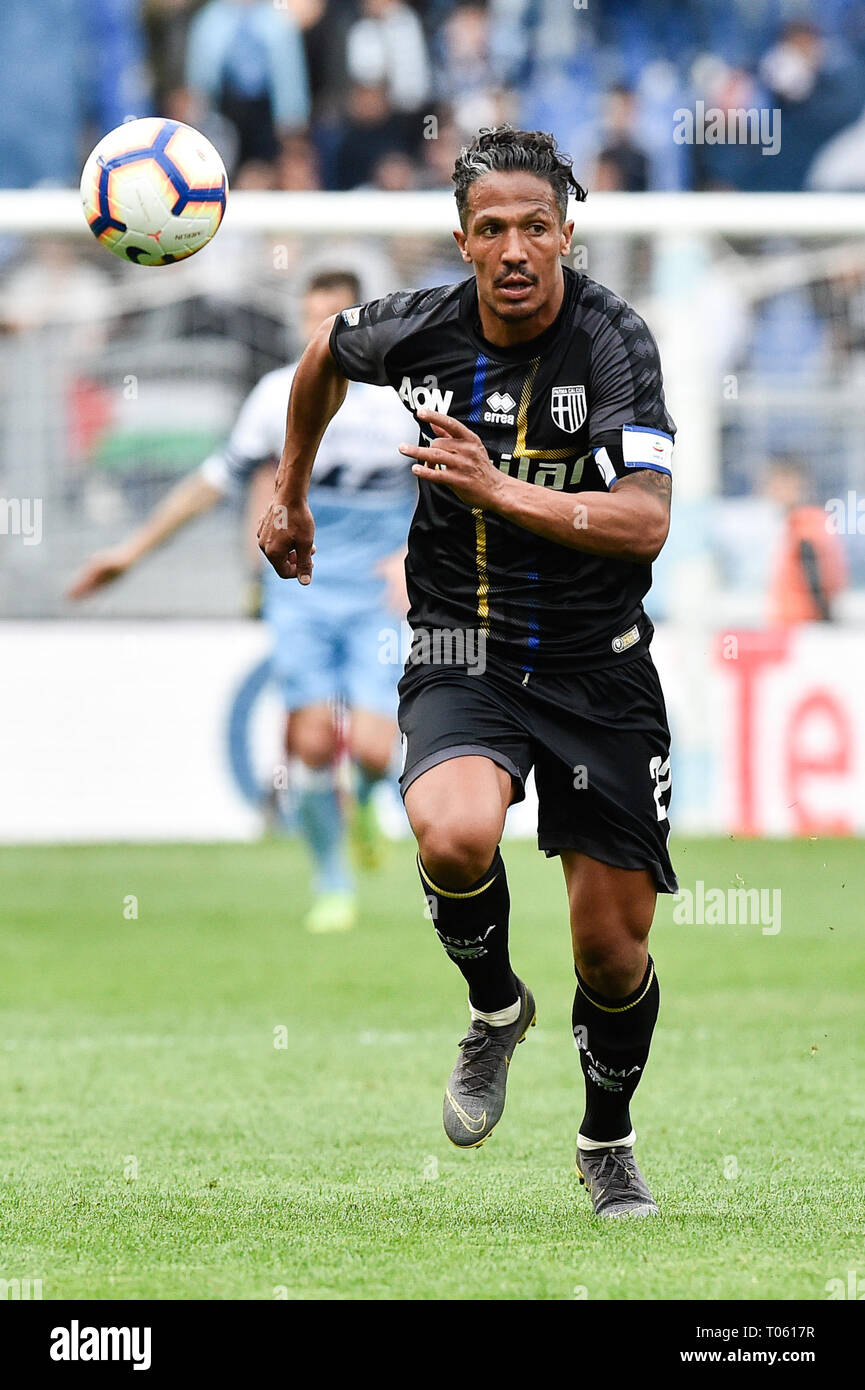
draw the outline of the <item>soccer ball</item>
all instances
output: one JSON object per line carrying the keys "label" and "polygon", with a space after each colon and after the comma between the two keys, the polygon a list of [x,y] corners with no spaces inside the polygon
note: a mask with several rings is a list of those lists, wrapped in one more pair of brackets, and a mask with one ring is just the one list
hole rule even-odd
{"label": "soccer ball", "polygon": [[211,143],[191,126],[159,117],[132,120],[114,129],[97,144],[83,168],[80,189],[87,222],[99,243],[115,254],[140,265],[159,266],[173,263],[194,254],[210,241],[221,223],[228,192],[228,181],[222,161]]}

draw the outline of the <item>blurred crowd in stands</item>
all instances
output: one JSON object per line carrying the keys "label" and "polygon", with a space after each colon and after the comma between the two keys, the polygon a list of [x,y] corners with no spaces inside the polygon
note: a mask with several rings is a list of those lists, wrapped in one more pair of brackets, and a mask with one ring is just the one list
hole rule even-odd
{"label": "blurred crowd in stands", "polygon": [[[0,187],[72,186],[88,149],[101,135],[128,116],[159,113],[197,125],[218,144],[236,187],[286,189],[447,188],[457,150],[480,126],[506,119],[523,126],[552,130],[574,158],[577,174],[590,188],[623,190],[865,188],[865,0],[510,0],[37,0],[1,0],[0,25]],[[750,109],[780,111],[780,149],[769,156],[758,143],[700,141],[699,128],[717,112]],[[679,144],[674,137],[677,110],[697,111],[697,139]]]}

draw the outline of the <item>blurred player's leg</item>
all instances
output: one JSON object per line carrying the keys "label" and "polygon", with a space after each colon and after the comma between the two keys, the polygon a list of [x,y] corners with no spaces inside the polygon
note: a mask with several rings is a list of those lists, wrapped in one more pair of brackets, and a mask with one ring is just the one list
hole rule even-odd
{"label": "blurred player's leg", "polygon": [[653,1215],[657,1208],[634,1160],[632,1148],[636,1136],[631,1123],[630,1102],[646,1066],[659,1004],[659,985],[646,944],[655,909],[656,887],[650,871],[616,868],[576,851],[563,851],[562,858],[569,898],[577,989],[573,1009],[573,1026],[585,1082],[586,1108],[579,1130],[577,1166],[592,1198],[596,1214],[606,1216]]}
{"label": "blurred player's leg", "polygon": [[340,682],[351,712],[347,729],[347,746],[354,768],[354,803],[351,824],[352,845],[357,862],[363,868],[374,869],[381,864],[383,857],[383,838],[373,799],[374,788],[389,774],[397,739],[397,683],[400,672],[399,653],[382,644],[382,635],[391,633],[397,620],[386,604],[381,580],[366,588],[367,602],[361,607],[356,606],[346,618]]}
{"label": "blurred player's leg", "polygon": [[508,1062],[536,1016],[533,997],[511,968],[508,945],[510,900],[504,863],[498,848],[512,794],[511,773],[484,756],[460,756],[437,764],[417,777],[406,790],[405,806],[419,846],[418,865],[433,924],[440,941],[468,983],[471,1023],[445,1093],[443,1116],[446,1134],[459,1147],[477,1147],[489,1135],[504,1109]]}
{"label": "blurred player's leg", "polygon": [[321,703],[292,712],[287,731],[287,747],[293,760],[292,779],[297,799],[298,822],[315,864],[314,890],[316,899],[306,921],[307,929],[318,932],[348,930],[354,925],[356,914],[354,887],[346,855],[343,817],[336,777],[337,732],[330,705]]}
{"label": "blurred player's leg", "polygon": [[397,732],[394,714],[382,714],[366,708],[359,708],[351,711],[347,730],[348,748],[355,770],[354,786],[355,800],[352,822],[352,837],[354,852],[361,867],[373,869],[380,866],[383,858],[383,838],[372,797],[376,786],[388,775],[392,760]]}
{"label": "blurred player's leg", "polygon": [[312,588],[301,595],[272,572],[265,575],[265,614],[273,636],[273,668],[289,718],[285,745],[292,761],[291,779],[298,801],[298,824],[314,863],[314,901],[305,925],[313,932],[350,930],[357,918],[353,878],[346,854],[344,816],[336,777],[339,740],[330,702],[339,694],[343,636],[341,623],[334,613],[330,593]]}

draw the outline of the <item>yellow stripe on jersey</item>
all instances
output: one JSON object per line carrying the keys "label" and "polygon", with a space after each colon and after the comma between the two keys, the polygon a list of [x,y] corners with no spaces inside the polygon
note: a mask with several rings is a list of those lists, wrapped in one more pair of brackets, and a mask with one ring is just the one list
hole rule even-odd
{"label": "yellow stripe on jersey", "polygon": [[487,548],[486,523],[482,508],[473,507],[472,512],[475,521],[477,581],[477,601],[480,630],[488,634],[489,630],[489,578],[487,566]]}
{"label": "yellow stripe on jersey", "polygon": [[576,457],[576,450],[572,447],[549,450],[539,450],[526,447],[526,439],[528,410],[534,384],[541,361],[539,357],[531,360],[522,391],[517,418],[517,438],[513,453],[515,458],[522,457],[551,460]]}
{"label": "yellow stripe on jersey", "polygon": [[[572,447],[548,450],[530,449],[526,445],[528,411],[534,384],[542,359],[538,357],[531,360],[523,386],[517,416],[517,437],[513,452],[513,458],[526,457],[541,460],[555,460],[576,458],[578,452]],[[475,521],[476,536],[477,606],[481,632],[489,634],[489,577],[487,565],[487,538],[485,517],[481,508],[472,508]]]}

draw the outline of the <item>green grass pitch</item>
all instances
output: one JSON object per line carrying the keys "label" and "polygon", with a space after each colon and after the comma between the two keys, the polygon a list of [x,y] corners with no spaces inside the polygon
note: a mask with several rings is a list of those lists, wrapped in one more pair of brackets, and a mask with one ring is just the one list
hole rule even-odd
{"label": "green grass pitch", "polygon": [[538,1025],[515,1056],[504,1120],[482,1150],[458,1152],[441,1130],[441,1095],[466,1018],[463,986],[425,919],[410,847],[391,846],[387,868],[363,881],[361,925],[347,936],[309,937],[300,922],[309,900],[304,854],[292,843],[194,847],[20,848],[0,853],[3,927],[0,1278],[42,1279],[43,1298],[204,1299],[825,1299],[827,1280],[865,1275],[862,1064],[865,1057],[861,909],[857,889],[863,844],[851,841],[756,842],[680,840],[674,856],[683,886],[781,888],[782,928],[773,936],[754,926],[676,925],[669,898],[661,898],[652,935],[663,1000],[652,1056],[634,1105],[641,1163],[663,1210],[658,1221],[598,1223],[572,1171],[582,1085],[569,1027],[573,987],[561,870],[524,843],[507,843],[514,961],[537,995]]}

